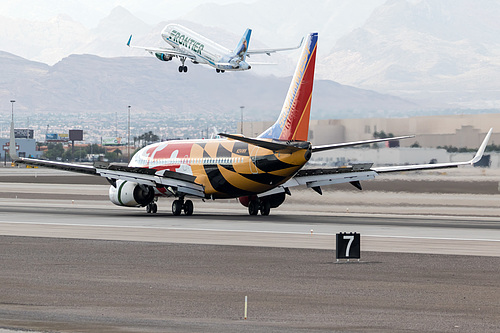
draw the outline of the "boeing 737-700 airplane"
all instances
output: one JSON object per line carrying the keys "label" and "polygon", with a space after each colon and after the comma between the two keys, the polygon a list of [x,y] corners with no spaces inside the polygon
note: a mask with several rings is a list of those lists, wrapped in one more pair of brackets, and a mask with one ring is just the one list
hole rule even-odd
{"label": "boeing 737-700 airplane", "polygon": [[246,57],[252,54],[269,54],[281,51],[298,49],[300,45],[288,48],[253,50],[249,49],[250,38],[252,30],[247,29],[238,44],[236,48],[232,51],[220,45],[209,39],[198,34],[187,28],[177,24],[169,24],[163,30],[161,34],[163,40],[171,46],[171,48],[131,46],[132,34],[126,44],[130,47],[142,49],[154,55],[161,61],[170,61],[174,57],[179,58],[182,64],[179,68],[179,72],[187,72],[186,59],[190,60],[196,64],[206,64],[215,68],[217,73],[224,73],[226,70],[231,71],[239,71],[251,69],[251,65],[246,61]]}
{"label": "boeing 737-700 airplane", "polygon": [[314,146],[308,141],[309,123],[318,35],[314,33],[309,35],[304,46],[279,117],[273,125],[256,138],[220,133],[223,138],[202,140],[180,140],[155,143],[144,147],[134,155],[128,166],[109,165],[104,163],[96,163],[92,166],[48,161],[26,158],[19,158],[15,155],[14,126],[12,121],[11,128],[10,155],[16,163],[53,168],[105,177],[110,182],[109,198],[116,205],[131,207],[146,207],[147,213],[156,213],[158,197],[175,197],[172,206],[173,215],[180,215],[183,211],[187,216],[193,213],[193,203],[189,198],[209,199],[236,198],[247,208],[250,215],[268,215],[271,209],[281,205],[294,186],[305,185],[321,195],[323,186],[342,183],[350,183],[361,190],[361,181],[373,179],[380,173],[413,170],[448,168],[475,163],[481,159],[492,131],[490,130],[472,160],[466,162],[378,167],[373,167],[368,163],[339,168],[303,168],[314,153],[327,150],[405,138],[399,137]]}

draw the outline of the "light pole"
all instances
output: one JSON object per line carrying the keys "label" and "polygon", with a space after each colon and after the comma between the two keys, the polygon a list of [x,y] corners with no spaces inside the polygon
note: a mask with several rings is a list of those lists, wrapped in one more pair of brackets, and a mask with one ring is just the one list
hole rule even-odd
{"label": "light pole", "polygon": [[13,100],[10,100],[10,101],[12,104],[12,122],[14,119],[13,113],[14,107],[14,103],[17,101]]}
{"label": "light pole", "polygon": [[[11,131],[10,136],[13,136],[14,134],[14,112],[13,114],[15,100],[10,100],[11,104],[12,104],[11,123]],[[6,165],[6,161],[7,151],[6,149],[4,152],[4,166]],[[9,152],[10,150],[10,144],[14,144],[15,146],[15,142],[16,141],[12,142],[13,140],[11,137],[9,144]],[[14,148],[15,150],[15,147]]]}
{"label": "light pole", "polygon": [[129,104],[128,109],[128,133],[127,148],[128,162],[130,163],[131,158],[130,153],[130,110],[131,106]]}
{"label": "light pole", "polygon": [[241,128],[240,133],[243,134],[243,112],[244,106],[240,106],[241,116],[240,125],[241,123]]}

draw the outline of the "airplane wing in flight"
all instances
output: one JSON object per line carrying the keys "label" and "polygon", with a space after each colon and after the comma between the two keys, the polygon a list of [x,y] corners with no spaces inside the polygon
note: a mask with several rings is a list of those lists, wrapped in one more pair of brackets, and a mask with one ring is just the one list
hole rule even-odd
{"label": "airplane wing in flight", "polygon": [[166,60],[165,58],[178,57],[184,57],[194,61],[196,61],[196,57],[189,53],[178,50],[172,48],[150,47],[140,46],[136,46],[129,44],[131,43],[132,35],[131,35],[127,43],[127,46],[138,49],[144,50],[158,57],[160,57],[158,56],[164,57],[164,59],[158,58],[161,60]]}
{"label": "airplane wing in flight", "polygon": [[303,42],[304,38],[303,37],[299,45],[294,47],[283,48],[267,49],[257,49],[249,50],[247,51],[247,55],[258,54],[266,54],[270,56],[272,52],[273,53],[277,53],[276,52],[292,50],[300,48]]}

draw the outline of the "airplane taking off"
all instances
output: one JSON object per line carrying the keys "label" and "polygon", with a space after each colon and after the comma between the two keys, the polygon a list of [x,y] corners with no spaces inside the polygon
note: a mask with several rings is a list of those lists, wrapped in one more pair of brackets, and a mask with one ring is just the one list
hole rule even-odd
{"label": "airplane taking off", "polygon": [[247,208],[250,215],[268,215],[271,209],[280,206],[291,193],[289,189],[302,184],[322,195],[322,186],[349,182],[361,191],[361,181],[373,179],[380,173],[413,170],[449,168],[476,163],[481,159],[492,131],[490,130],[473,158],[466,162],[374,167],[369,162],[340,168],[303,168],[314,153],[327,150],[407,138],[412,136],[407,136],[314,146],[308,140],[309,123],[318,35],[314,33],[309,35],[304,46],[279,117],[273,125],[256,138],[220,133],[221,138],[202,140],[179,140],[154,143],[143,148],[134,155],[128,166],[111,165],[97,161],[93,166],[47,161],[28,158],[18,158],[15,153],[14,122],[11,123],[10,157],[18,164],[41,166],[105,177],[110,182],[109,197],[115,205],[133,207],[145,207],[148,213],[157,213],[157,201],[159,197],[175,197],[172,206],[172,214],[179,215],[183,212],[187,215],[193,214],[193,202],[189,198],[209,199],[236,198]]}
{"label": "airplane taking off", "polygon": [[163,30],[161,34],[163,40],[173,48],[131,46],[132,34],[128,41],[127,46],[142,49],[157,57],[160,61],[170,61],[175,57],[179,58],[182,64],[179,68],[179,72],[187,72],[188,68],[184,65],[187,58],[195,64],[204,64],[209,65],[215,68],[217,73],[223,73],[226,71],[239,71],[251,69],[251,64],[246,61],[246,57],[255,54],[269,54],[277,52],[296,49],[300,47],[302,43],[295,47],[272,49],[253,50],[249,49],[250,38],[252,30],[247,28],[235,49],[232,51],[197,33],[183,26],[176,24],[168,24]]}

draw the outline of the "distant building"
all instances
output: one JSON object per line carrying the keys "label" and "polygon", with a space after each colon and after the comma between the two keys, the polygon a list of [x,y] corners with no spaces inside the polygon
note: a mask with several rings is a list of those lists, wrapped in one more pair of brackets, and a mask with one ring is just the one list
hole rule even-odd
{"label": "distant building", "polygon": [[32,129],[14,129],[14,134],[16,139],[19,138],[29,139],[33,139],[34,137],[34,130]]}
{"label": "distant building", "polygon": [[[24,157],[41,158],[42,152],[36,150],[36,139],[16,138],[15,142],[17,147],[18,147],[17,152],[19,157]],[[8,151],[9,147],[10,139],[4,138],[0,138],[0,147],[2,148],[0,151],[0,157],[1,161],[5,161],[5,156],[7,153],[7,160],[11,160],[10,159]]]}
{"label": "distant building", "polygon": [[[396,136],[413,134],[417,137],[400,141],[400,147],[409,147],[417,142],[422,147],[434,148],[447,145],[457,147],[477,148],[481,143],[489,129],[493,127],[493,133],[489,143],[500,144],[500,114],[459,115],[425,116],[402,118],[378,118],[310,120],[309,140],[315,145],[373,139],[373,133],[383,131],[387,134],[391,133]],[[272,125],[275,121],[267,121],[263,122],[243,122],[243,135],[255,137]]]}

